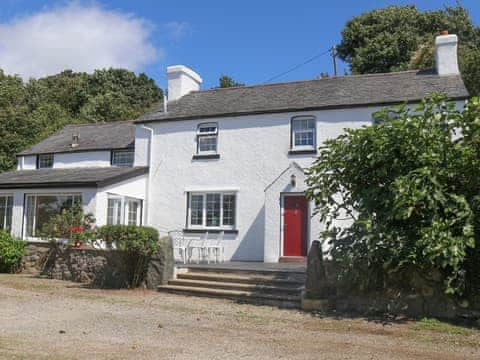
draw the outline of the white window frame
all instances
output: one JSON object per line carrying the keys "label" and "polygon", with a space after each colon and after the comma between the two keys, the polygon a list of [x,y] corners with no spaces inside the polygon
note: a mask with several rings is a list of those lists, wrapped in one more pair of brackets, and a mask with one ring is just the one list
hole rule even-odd
{"label": "white window frame", "polygon": [[[214,122],[208,122],[206,123],[202,123],[198,125],[197,130],[197,155],[211,155],[218,154],[218,123]],[[214,137],[215,139],[215,150],[202,151],[200,148],[200,139],[202,138],[206,138],[209,137]],[[209,128],[213,128],[214,126],[215,130],[213,131],[206,131],[202,132],[202,129]]]}
{"label": "white window frame", "polygon": [[[10,232],[12,231],[13,221],[13,217],[14,201],[13,194],[0,194],[0,198],[5,198],[5,211],[3,219],[0,218],[0,223],[1,221],[2,225],[1,229]],[[7,208],[8,210],[8,200],[11,199],[11,211],[10,228],[7,228],[7,223],[8,213]]]}
{"label": "white window frame", "polygon": [[36,211],[38,197],[45,196],[61,196],[70,197],[68,196],[75,197],[80,197],[80,204],[83,208],[83,193],[26,193],[24,198],[23,221],[24,224],[23,229],[24,238],[29,239],[40,239],[35,233],[36,223],[36,215],[35,210],[33,214],[32,228],[33,236],[29,236],[27,233],[28,220],[27,222],[28,199],[30,197],[34,197],[34,208]]}
{"label": "white window frame", "polygon": [[[122,149],[120,150],[112,150],[111,155],[111,164],[112,166],[123,167],[132,167],[134,164],[135,158],[135,154],[134,149]],[[121,153],[131,153],[132,155],[132,162],[130,163],[116,163],[115,159],[115,155]]]}
{"label": "white window frame", "polygon": [[[54,167],[55,156],[53,155],[55,154],[38,154],[37,157],[37,169],[49,169]],[[51,166],[42,166],[42,156],[43,158],[47,157],[51,158]]]}
{"label": "white window frame", "polygon": [[[291,118],[291,149],[300,151],[305,150],[316,150],[316,118],[313,116],[301,115],[303,116],[296,116]],[[313,145],[295,145],[295,135],[299,133],[312,133]],[[313,121],[314,126],[312,128],[296,130],[294,126],[294,122],[299,121],[305,121],[305,120],[309,121]]]}
{"label": "white window frame", "polygon": [[[221,191],[194,191],[187,193],[188,200],[187,217],[187,228],[193,230],[197,229],[202,230],[236,230],[237,226],[238,212],[238,195],[236,192],[228,191],[229,192]],[[216,194],[220,195],[220,217],[219,226],[206,226],[207,218],[207,208],[206,199],[208,194]],[[235,197],[234,212],[234,225],[223,225],[223,214],[224,210],[223,206],[224,196],[227,195],[232,195]],[[191,213],[192,215],[191,207],[192,195],[202,196],[202,225],[192,224],[191,219]]]}
{"label": "white window frame", "polygon": [[118,219],[118,212],[114,211],[114,221],[113,225],[117,224],[124,225],[129,225],[129,212],[130,202],[134,202],[138,204],[136,218],[136,226],[141,226],[142,224],[143,203],[142,199],[117,195],[115,194],[108,194],[107,201],[107,213],[106,222],[108,225],[108,200],[112,199],[113,200],[120,200],[120,219]]}

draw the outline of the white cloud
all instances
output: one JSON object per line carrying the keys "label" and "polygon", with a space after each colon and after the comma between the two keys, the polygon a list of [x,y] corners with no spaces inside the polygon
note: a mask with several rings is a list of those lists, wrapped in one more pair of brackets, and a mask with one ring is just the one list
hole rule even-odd
{"label": "white cloud", "polygon": [[77,2],[73,2],[66,6],[57,8],[49,9],[6,23],[0,24],[0,66],[7,74],[18,74],[25,79],[54,74],[66,69],[91,72],[95,69],[112,67],[125,68],[136,71],[153,62],[162,55],[162,51],[155,49],[149,38],[152,28],[145,20],[129,14],[107,10],[95,4],[84,6]]}
{"label": "white cloud", "polygon": [[175,40],[179,40],[188,32],[189,28],[189,24],[186,22],[181,22],[173,21],[166,24],[165,25],[166,28],[171,37]]}

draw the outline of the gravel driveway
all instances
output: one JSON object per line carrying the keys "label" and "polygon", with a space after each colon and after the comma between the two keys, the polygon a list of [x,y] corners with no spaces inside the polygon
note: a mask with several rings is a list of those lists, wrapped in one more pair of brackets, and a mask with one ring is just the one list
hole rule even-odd
{"label": "gravel driveway", "polygon": [[57,359],[296,359],[451,359],[480,358],[480,331],[429,320],[416,322],[408,321],[391,323],[360,318],[340,319],[333,317],[321,317],[299,311],[283,310],[272,307],[238,304],[227,300],[187,297],[140,290],[99,290],[85,289],[74,283],[36,278],[20,275],[0,275],[0,358]]}

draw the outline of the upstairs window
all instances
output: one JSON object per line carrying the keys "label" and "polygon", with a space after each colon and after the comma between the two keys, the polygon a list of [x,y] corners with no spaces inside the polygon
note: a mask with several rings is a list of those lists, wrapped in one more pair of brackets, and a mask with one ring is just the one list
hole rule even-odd
{"label": "upstairs window", "polygon": [[203,155],[216,154],[217,152],[218,128],[217,123],[203,123],[198,126],[197,135],[197,155]]}
{"label": "upstairs window", "polygon": [[37,156],[37,169],[40,169],[53,168],[54,160],[54,155],[52,154],[41,154]]}
{"label": "upstairs window", "polygon": [[196,193],[189,193],[188,224],[188,227],[192,229],[235,229],[236,221],[236,195],[233,193],[212,192],[200,193],[194,192]]}
{"label": "upstairs window", "polygon": [[128,167],[132,167],[134,163],[134,150],[132,149],[130,150],[113,150],[112,153],[112,165],[115,166]]}
{"label": "upstairs window", "polygon": [[315,150],[316,146],[315,144],[316,140],[316,125],[314,117],[306,116],[293,117],[291,123],[292,145],[292,150]]}

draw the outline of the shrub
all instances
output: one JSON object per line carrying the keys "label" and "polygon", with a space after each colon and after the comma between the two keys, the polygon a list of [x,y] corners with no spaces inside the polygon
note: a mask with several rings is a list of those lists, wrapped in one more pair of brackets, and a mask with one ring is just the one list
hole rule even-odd
{"label": "shrub", "polygon": [[[433,95],[411,111],[405,106],[374,113],[375,124],[357,129],[348,129],[338,138],[327,141],[321,149],[318,158],[308,172],[308,196],[314,200],[317,212],[327,226],[322,238],[332,244],[331,256],[341,264],[343,280],[360,290],[384,289],[391,287],[414,290],[424,280],[441,286],[446,294],[465,295],[474,293],[477,288],[480,239],[480,197],[478,191],[480,184],[480,100],[472,97],[459,112],[453,102],[447,102],[445,96]],[[338,227],[339,221],[349,218],[351,226]]]}
{"label": "shrub", "polygon": [[77,204],[71,208],[62,210],[61,213],[54,216],[43,226],[41,233],[42,238],[56,243],[59,241],[65,241],[68,245],[80,246],[92,242],[96,237],[96,230],[94,226],[95,220],[92,214],[84,214],[83,210],[80,204]]}
{"label": "shrub", "polygon": [[7,273],[16,272],[20,267],[22,258],[25,252],[25,242],[21,240],[13,238],[7,231],[0,230],[0,273]]}
{"label": "shrub", "polygon": [[124,251],[125,257],[125,265],[129,280],[129,287],[139,287],[145,278],[148,264],[150,258],[158,249],[159,236],[156,229],[149,227],[140,227],[133,225],[105,225],[98,229],[97,235],[99,239],[103,240],[108,244],[115,243],[118,250]]}

